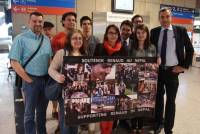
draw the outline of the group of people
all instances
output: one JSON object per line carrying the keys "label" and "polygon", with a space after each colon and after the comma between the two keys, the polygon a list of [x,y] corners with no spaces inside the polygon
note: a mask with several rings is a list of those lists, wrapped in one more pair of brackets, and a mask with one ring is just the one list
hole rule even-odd
{"label": "group of people", "polygon": [[88,86],[86,82],[75,81],[72,83],[67,84],[67,85],[66,89],[64,86],[65,90],[67,90],[68,97],[70,98],[71,95],[73,95],[73,93],[77,92],[81,92],[87,94],[89,97],[90,93],[88,90]]}
{"label": "group of people", "polygon": [[[126,20],[121,23],[120,28],[113,24],[107,26],[102,43],[92,34],[92,20],[87,16],[82,17],[80,20],[82,31],[75,29],[77,16],[75,12],[68,12],[62,15],[61,22],[65,31],[57,33],[53,38],[46,29],[47,36],[43,36],[43,24],[44,18],[42,14],[38,12],[34,12],[30,14],[29,21],[30,30],[27,31],[16,36],[13,42],[9,55],[12,67],[23,80],[23,84],[22,88],[25,98],[24,128],[25,134],[43,134],[47,133],[45,125],[46,121],[46,112],[48,101],[45,96],[44,90],[48,75],[59,83],[64,83],[66,78],[60,71],[62,67],[63,60],[63,56],[122,56],[145,57],[157,57],[159,66],[158,81],[157,94],[155,112],[155,133],[159,133],[163,125],[166,134],[172,134],[172,130],[174,125],[175,115],[175,101],[178,88],[178,75],[188,69],[191,64],[194,50],[185,28],[178,26],[172,25],[172,14],[169,8],[164,8],[159,11],[159,19],[161,26],[153,28],[150,33],[147,26],[143,22],[142,16],[137,15],[132,18],[132,21]],[[64,102],[63,98],[58,99],[59,105],[59,117],[60,133],[65,134],[78,134],[78,126],[66,126],[64,122]],[[113,129],[116,124],[113,127],[113,121],[100,122],[101,134],[111,134]],[[103,65],[97,76],[90,79],[98,79],[103,80],[108,73],[110,73],[111,67],[104,67]],[[132,133],[143,133],[143,129],[142,126],[135,126],[135,124],[140,124],[140,118],[132,120]],[[25,68],[23,68],[24,63],[28,60],[32,53],[37,49],[42,38],[43,37],[42,44],[38,52]],[[89,134],[94,134],[96,123],[89,123]],[[163,115],[164,111],[164,95],[166,91],[166,100],[165,115]],[[126,120],[120,120],[118,124],[126,124]]]}
{"label": "group of people", "polygon": [[[89,100],[87,103],[87,101],[85,102],[79,99],[76,100],[75,98],[73,103],[71,100],[68,100],[66,107],[66,110],[67,114],[66,112],[67,115],[65,116],[69,117],[71,116],[72,117],[78,114],[79,113],[80,114],[86,114],[90,112],[90,104]],[[77,114],[75,114],[76,112]]]}
{"label": "group of people", "polygon": [[[132,99],[131,101],[130,99],[121,97],[122,98],[117,99],[116,103],[116,107],[118,108],[115,108],[119,111],[122,110],[126,110],[133,109],[132,105],[133,107],[132,103]],[[135,105],[135,107],[136,107],[136,106]]]}
{"label": "group of people", "polygon": [[130,81],[134,82],[135,79],[138,79],[138,71],[141,70],[137,67],[139,66],[134,65],[136,66],[128,65],[122,65],[118,67],[116,68],[118,68],[116,74],[116,78],[119,80],[130,82]]}
{"label": "group of people", "polygon": [[112,83],[100,82],[96,84],[96,86],[93,90],[93,96],[101,96],[112,95],[110,94],[114,95],[115,93],[114,85]]}

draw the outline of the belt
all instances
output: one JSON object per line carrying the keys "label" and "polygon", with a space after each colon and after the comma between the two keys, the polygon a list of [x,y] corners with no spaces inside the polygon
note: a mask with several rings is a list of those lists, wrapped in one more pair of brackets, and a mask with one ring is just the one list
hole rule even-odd
{"label": "belt", "polygon": [[159,68],[161,70],[168,71],[166,70],[170,70],[175,66],[164,66],[160,65]]}
{"label": "belt", "polygon": [[27,73],[29,76],[39,78],[45,78],[49,76],[48,74],[40,76],[38,76]]}

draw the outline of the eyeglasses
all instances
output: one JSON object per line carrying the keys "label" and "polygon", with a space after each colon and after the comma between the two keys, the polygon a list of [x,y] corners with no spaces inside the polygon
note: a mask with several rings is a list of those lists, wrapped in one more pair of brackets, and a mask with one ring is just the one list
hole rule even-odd
{"label": "eyeglasses", "polygon": [[108,35],[118,35],[118,33],[117,32],[113,33],[115,32],[108,32]]}
{"label": "eyeglasses", "polygon": [[137,20],[136,19],[135,24],[141,24],[144,23],[140,20]]}
{"label": "eyeglasses", "polygon": [[81,37],[74,37],[70,39],[74,40],[83,40],[83,38]]}

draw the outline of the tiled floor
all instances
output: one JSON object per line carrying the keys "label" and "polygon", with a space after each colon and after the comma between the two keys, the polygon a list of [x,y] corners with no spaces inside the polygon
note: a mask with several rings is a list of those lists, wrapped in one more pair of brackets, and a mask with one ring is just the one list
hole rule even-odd
{"label": "tiled floor", "polygon": [[15,134],[15,128],[14,115],[13,90],[11,81],[8,79],[7,78],[8,71],[7,68],[7,63],[6,65],[7,61],[8,63],[7,54],[0,54],[0,133],[5,134]]}
{"label": "tiled floor", "polygon": [[[198,129],[200,125],[200,89],[199,91],[200,85],[200,78],[199,76],[200,72],[200,68],[193,67],[185,73],[180,75],[180,84],[178,92],[177,99],[176,119],[174,129],[174,134],[198,134],[200,133]],[[12,84],[11,78],[7,79],[8,73],[7,67],[6,63],[8,62],[7,55],[8,54],[0,54],[0,133],[3,134],[15,134],[15,124],[14,119],[15,113],[14,115],[13,92]],[[48,132],[49,134],[53,134],[54,131],[56,127],[57,122],[51,118],[51,102],[48,108],[47,121],[47,126]],[[123,132],[119,134],[124,134]],[[164,132],[160,133],[164,134]]]}

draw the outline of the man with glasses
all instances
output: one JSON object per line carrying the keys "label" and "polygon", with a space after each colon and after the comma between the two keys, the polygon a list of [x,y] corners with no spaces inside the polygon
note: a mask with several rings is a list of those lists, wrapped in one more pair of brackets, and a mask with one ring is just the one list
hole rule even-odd
{"label": "man with glasses", "polygon": [[133,27],[135,27],[139,24],[143,24],[143,17],[141,15],[137,14],[133,16],[131,20],[133,25]]}
{"label": "man with glasses", "polygon": [[133,16],[131,20],[133,26],[132,31],[132,35],[130,36],[133,41],[134,39],[134,31],[136,30],[134,30],[137,25],[139,24],[143,24],[143,17],[141,15],[137,14]]}

